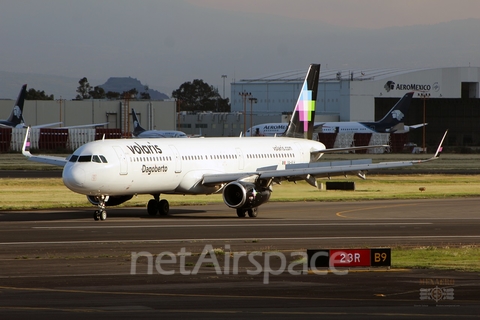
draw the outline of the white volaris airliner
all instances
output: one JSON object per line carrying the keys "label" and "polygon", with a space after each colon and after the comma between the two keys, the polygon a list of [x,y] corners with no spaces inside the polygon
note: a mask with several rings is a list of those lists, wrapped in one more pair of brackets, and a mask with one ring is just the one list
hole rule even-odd
{"label": "white volaris airliner", "polygon": [[295,108],[290,125],[283,137],[258,138],[252,137],[237,137],[190,139],[165,138],[127,139],[109,139],[90,142],[80,147],[67,159],[51,156],[42,156],[32,155],[29,151],[29,130],[27,132],[22,153],[33,161],[63,166],[63,182],[70,190],[87,196],[91,203],[99,207],[94,214],[94,220],[106,220],[106,206],[121,204],[138,194],[150,194],[154,197],[148,202],[147,211],[149,215],[166,214],[170,211],[167,199],[160,199],[160,194],[209,194],[223,192],[223,199],[226,205],[234,209],[239,217],[256,217],[258,207],[269,200],[272,190],[272,184],[286,180],[291,181],[304,180],[316,187],[316,177],[321,177],[346,174],[352,172],[365,179],[366,170],[407,166],[437,158],[439,151],[430,159],[398,162],[373,163],[369,160],[333,163],[317,162],[324,153],[330,152],[361,149],[366,147],[327,149],[323,143],[311,140],[320,65],[312,64],[309,69]]}

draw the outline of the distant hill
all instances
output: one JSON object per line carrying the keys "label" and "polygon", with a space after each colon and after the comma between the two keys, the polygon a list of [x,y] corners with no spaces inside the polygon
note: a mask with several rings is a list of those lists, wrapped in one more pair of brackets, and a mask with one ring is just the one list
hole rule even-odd
{"label": "distant hill", "polygon": [[[0,71],[0,99],[16,99],[23,84],[27,84],[27,90],[33,88],[36,90],[44,91],[48,95],[53,94],[55,99],[61,98],[70,100],[75,98],[77,94],[76,90],[79,85],[78,81],[82,78],[81,77],[75,78],[71,77],[42,74],[23,73],[19,73]],[[111,77],[102,85],[100,85],[106,92],[110,91],[119,92],[127,91],[136,88],[139,93],[144,91],[145,86],[139,80],[129,77]],[[167,95],[156,90],[150,89],[148,91],[152,100],[159,100],[170,99]],[[94,87],[101,83],[101,80],[88,78],[90,85]]]}
{"label": "distant hill", "polygon": [[[110,77],[104,84],[98,86],[105,90],[105,92],[109,92],[109,91],[122,93],[123,92],[128,91],[132,89],[136,89],[140,93],[145,92],[145,86],[140,81],[135,78],[129,77]],[[158,91],[149,88],[146,92],[149,93],[151,100],[161,100],[170,99],[167,95]]]}

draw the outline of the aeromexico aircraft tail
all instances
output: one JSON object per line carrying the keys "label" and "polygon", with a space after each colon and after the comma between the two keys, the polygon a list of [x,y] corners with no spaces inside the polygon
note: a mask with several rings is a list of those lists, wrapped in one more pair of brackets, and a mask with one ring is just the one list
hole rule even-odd
{"label": "aeromexico aircraft tail", "polygon": [[140,123],[137,117],[135,110],[132,107],[132,112],[133,124],[134,128],[133,133],[134,136],[138,136],[138,135],[146,130],[140,126]]}
{"label": "aeromexico aircraft tail", "polygon": [[23,116],[23,110],[26,93],[26,90],[27,84],[24,84],[21,89],[11,113],[8,119],[0,121],[1,126],[14,127],[21,126],[21,127],[25,126],[23,124],[24,121]]}
{"label": "aeromexico aircraft tail", "polygon": [[[373,123],[377,132],[395,132],[396,130],[395,126],[399,125],[400,123],[404,123],[405,117],[407,113],[410,106],[413,95],[414,92],[409,92],[404,95],[382,119]],[[364,123],[368,125],[370,123]]]}
{"label": "aeromexico aircraft tail", "polygon": [[312,139],[313,133],[316,103],[320,68],[320,64],[311,64],[308,71],[296,104],[292,117],[284,134],[284,136],[289,137]]}

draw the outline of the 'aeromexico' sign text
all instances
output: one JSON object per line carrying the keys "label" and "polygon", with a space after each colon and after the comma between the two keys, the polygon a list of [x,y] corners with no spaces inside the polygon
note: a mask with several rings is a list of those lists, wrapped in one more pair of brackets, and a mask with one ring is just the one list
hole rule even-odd
{"label": "'aeromexico' sign text", "polygon": [[138,143],[133,144],[135,145],[130,145],[126,147],[134,154],[162,154],[162,152],[161,148],[157,145],[149,145],[151,144],[145,145],[141,145]]}
{"label": "'aeromexico' sign text", "polygon": [[422,91],[430,91],[431,89],[431,85],[427,84],[396,84],[395,89],[398,90],[403,90]]}
{"label": "'aeromexico' sign text", "polygon": [[440,87],[439,83],[435,82],[433,85],[429,84],[405,83],[394,83],[396,82],[390,80],[385,83],[384,88],[388,93],[392,90],[415,91],[431,91],[432,89],[437,92],[439,91]]}

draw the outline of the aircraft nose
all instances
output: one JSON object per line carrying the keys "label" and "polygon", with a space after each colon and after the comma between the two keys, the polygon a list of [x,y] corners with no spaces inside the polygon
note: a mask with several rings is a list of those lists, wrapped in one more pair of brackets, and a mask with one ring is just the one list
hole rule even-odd
{"label": "aircraft nose", "polygon": [[73,165],[69,166],[66,166],[63,171],[62,176],[64,184],[70,189],[73,190],[80,188],[78,187],[83,187],[85,180],[85,175],[86,177],[85,171],[77,166]]}

